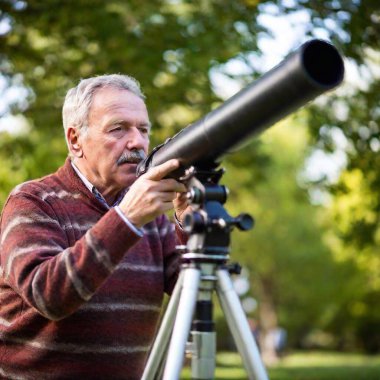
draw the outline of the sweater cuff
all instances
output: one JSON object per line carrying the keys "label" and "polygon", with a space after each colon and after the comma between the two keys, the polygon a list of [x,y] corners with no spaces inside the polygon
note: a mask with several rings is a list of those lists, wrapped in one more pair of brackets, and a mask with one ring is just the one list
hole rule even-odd
{"label": "sweater cuff", "polygon": [[120,209],[119,206],[116,206],[114,207],[116,212],[132,231],[136,233],[139,237],[143,237],[143,230],[138,228],[132,224]]}

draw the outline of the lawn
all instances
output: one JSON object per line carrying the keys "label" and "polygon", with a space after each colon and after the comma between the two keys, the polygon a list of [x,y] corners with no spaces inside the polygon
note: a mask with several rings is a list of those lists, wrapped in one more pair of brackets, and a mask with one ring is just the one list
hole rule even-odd
{"label": "lawn", "polygon": [[[351,354],[332,352],[300,352],[287,355],[277,364],[269,368],[268,372],[270,380],[380,380],[380,355],[374,356],[368,356],[357,354]],[[234,353],[219,353],[217,359],[217,367],[215,376],[215,380],[246,380],[247,376],[243,368],[240,357]],[[189,368],[184,368],[182,379],[187,380],[191,379]]]}

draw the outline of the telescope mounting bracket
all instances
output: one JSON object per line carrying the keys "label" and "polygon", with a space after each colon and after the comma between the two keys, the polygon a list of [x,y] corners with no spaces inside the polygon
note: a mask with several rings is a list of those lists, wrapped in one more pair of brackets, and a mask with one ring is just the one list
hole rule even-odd
{"label": "telescope mounting bracket", "polygon": [[193,209],[191,213],[186,214],[183,223],[183,228],[189,235],[187,246],[182,248],[186,248],[186,252],[181,256],[185,262],[189,260],[224,261],[228,259],[230,240],[230,234],[234,227],[244,231],[252,228],[254,223],[253,218],[248,214],[241,214],[236,217],[232,217],[222,205],[227,201],[228,193],[228,189],[224,186],[219,184],[219,182],[225,172],[224,168],[216,169],[214,164],[211,168],[197,168],[193,166],[186,170],[184,176],[179,179],[187,184],[189,189],[187,196]]}

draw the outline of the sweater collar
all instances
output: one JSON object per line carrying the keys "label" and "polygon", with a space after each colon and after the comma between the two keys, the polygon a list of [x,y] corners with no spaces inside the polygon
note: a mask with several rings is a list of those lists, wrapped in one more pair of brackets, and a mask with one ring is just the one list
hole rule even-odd
{"label": "sweater collar", "polygon": [[112,205],[109,205],[105,199],[95,186],[90,182],[87,178],[79,169],[72,160],[69,159],[70,164],[74,171],[85,186],[97,200],[98,200],[108,209],[115,206],[119,205],[123,198],[127,190],[121,191],[121,192]]}

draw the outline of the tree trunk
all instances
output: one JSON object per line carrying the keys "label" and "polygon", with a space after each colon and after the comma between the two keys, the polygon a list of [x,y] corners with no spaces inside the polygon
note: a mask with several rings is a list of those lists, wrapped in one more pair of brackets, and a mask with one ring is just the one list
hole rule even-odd
{"label": "tree trunk", "polygon": [[259,316],[260,330],[260,337],[259,341],[262,357],[265,364],[270,365],[276,363],[279,359],[276,347],[275,335],[278,329],[278,321],[277,314],[273,297],[273,284],[271,279],[261,279],[260,284],[261,289],[260,290]]}

